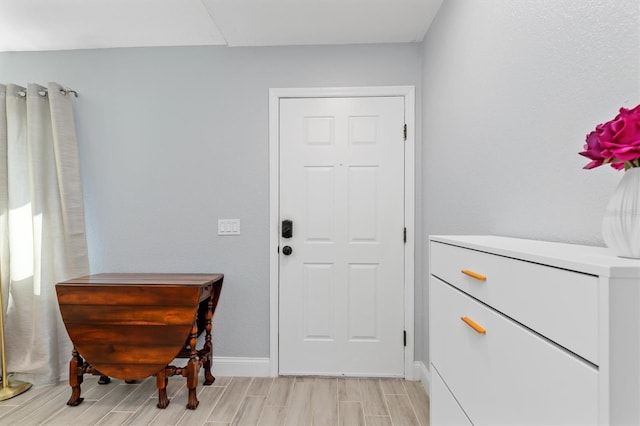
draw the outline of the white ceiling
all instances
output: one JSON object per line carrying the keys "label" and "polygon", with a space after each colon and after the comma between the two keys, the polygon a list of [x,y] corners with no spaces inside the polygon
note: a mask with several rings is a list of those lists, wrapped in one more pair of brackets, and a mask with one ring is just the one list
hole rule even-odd
{"label": "white ceiling", "polygon": [[249,46],[409,42],[421,41],[443,0],[0,0],[0,51],[60,50],[120,47],[209,45]]}

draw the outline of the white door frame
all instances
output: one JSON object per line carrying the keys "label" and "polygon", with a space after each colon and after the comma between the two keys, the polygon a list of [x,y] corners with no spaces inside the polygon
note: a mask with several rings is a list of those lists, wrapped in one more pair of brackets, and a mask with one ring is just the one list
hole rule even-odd
{"label": "white door frame", "polygon": [[405,154],[404,182],[405,202],[404,208],[407,233],[404,256],[405,302],[404,323],[407,336],[405,351],[405,379],[414,380],[414,278],[415,208],[415,86],[386,86],[382,87],[307,88],[269,88],[269,204],[269,209],[270,293],[270,376],[277,376],[279,372],[279,346],[278,342],[279,322],[279,255],[278,251],[279,237],[279,106],[280,98],[362,97],[403,96],[405,101],[405,122],[407,126],[407,134]]}

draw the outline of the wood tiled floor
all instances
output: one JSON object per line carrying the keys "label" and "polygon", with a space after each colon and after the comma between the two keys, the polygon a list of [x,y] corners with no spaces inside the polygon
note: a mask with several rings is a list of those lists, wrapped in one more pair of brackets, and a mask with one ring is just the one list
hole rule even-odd
{"label": "wood tiled floor", "polygon": [[168,392],[171,402],[165,410],[156,409],[157,397],[154,377],[131,385],[115,379],[108,385],[97,385],[97,376],[85,376],[82,388],[83,403],[76,407],[65,406],[70,394],[68,383],[34,387],[22,395],[0,402],[0,425],[208,425],[212,426],[235,425],[289,425],[293,426],[314,425],[390,425],[395,426],[428,425],[429,399],[421,383],[394,379],[290,377],[267,378],[231,377],[218,377],[212,386],[198,386],[199,407],[195,410],[186,410],[187,392],[184,377],[169,378]]}

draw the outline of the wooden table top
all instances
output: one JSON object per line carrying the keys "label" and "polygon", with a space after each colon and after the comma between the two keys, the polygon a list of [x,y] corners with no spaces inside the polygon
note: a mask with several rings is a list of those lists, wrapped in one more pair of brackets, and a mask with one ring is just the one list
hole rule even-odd
{"label": "wooden table top", "polygon": [[219,281],[223,278],[223,274],[217,273],[102,273],[84,276],[57,283],[60,285],[95,285],[99,286],[110,285],[156,285],[160,286],[164,285],[181,286],[205,286]]}

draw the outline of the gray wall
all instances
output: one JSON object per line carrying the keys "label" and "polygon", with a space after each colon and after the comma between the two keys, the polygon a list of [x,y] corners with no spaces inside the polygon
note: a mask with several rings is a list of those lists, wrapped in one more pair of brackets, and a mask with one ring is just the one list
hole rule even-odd
{"label": "gray wall", "polygon": [[[490,1],[446,0],[425,38],[423,56],[423,175],[424,243],[428,234],[493,234],[603,246],[600,229],[604,208],[622,174],[607,166],[588,171],[581,168],[590,160],[580,156],[585,137],[597,124],[612,119],[620,106],[632,107],[640,103],[640,3],[636,0],[540,0],[534,1],[494,0]],[[423,274],[428,275],[428,252],[425,248]],[[423,291],[423,312],[427,312],[428,293]],[[426,338],[421,353],[428,354]],[[421,327],[428,328],[426,315]]]}
{"label": "gray wall", "polygon": [[[107,271],[156,271],[160,272],[219,271],[226,274],[220,309],[216,314],[216,356],[269,357],[268,150],[268,88],[275,87],[414,85],[419,89],[421,82],[421,46],[417,44],[379,45],[264,48],[197,47],[121,49],[0,54],[0,83],[18,83],[55,81],[79,91],[80,97],[75,101],[92,273]],[[217,237],[218,218],[241,218],[242,235],[238,237]]]}

